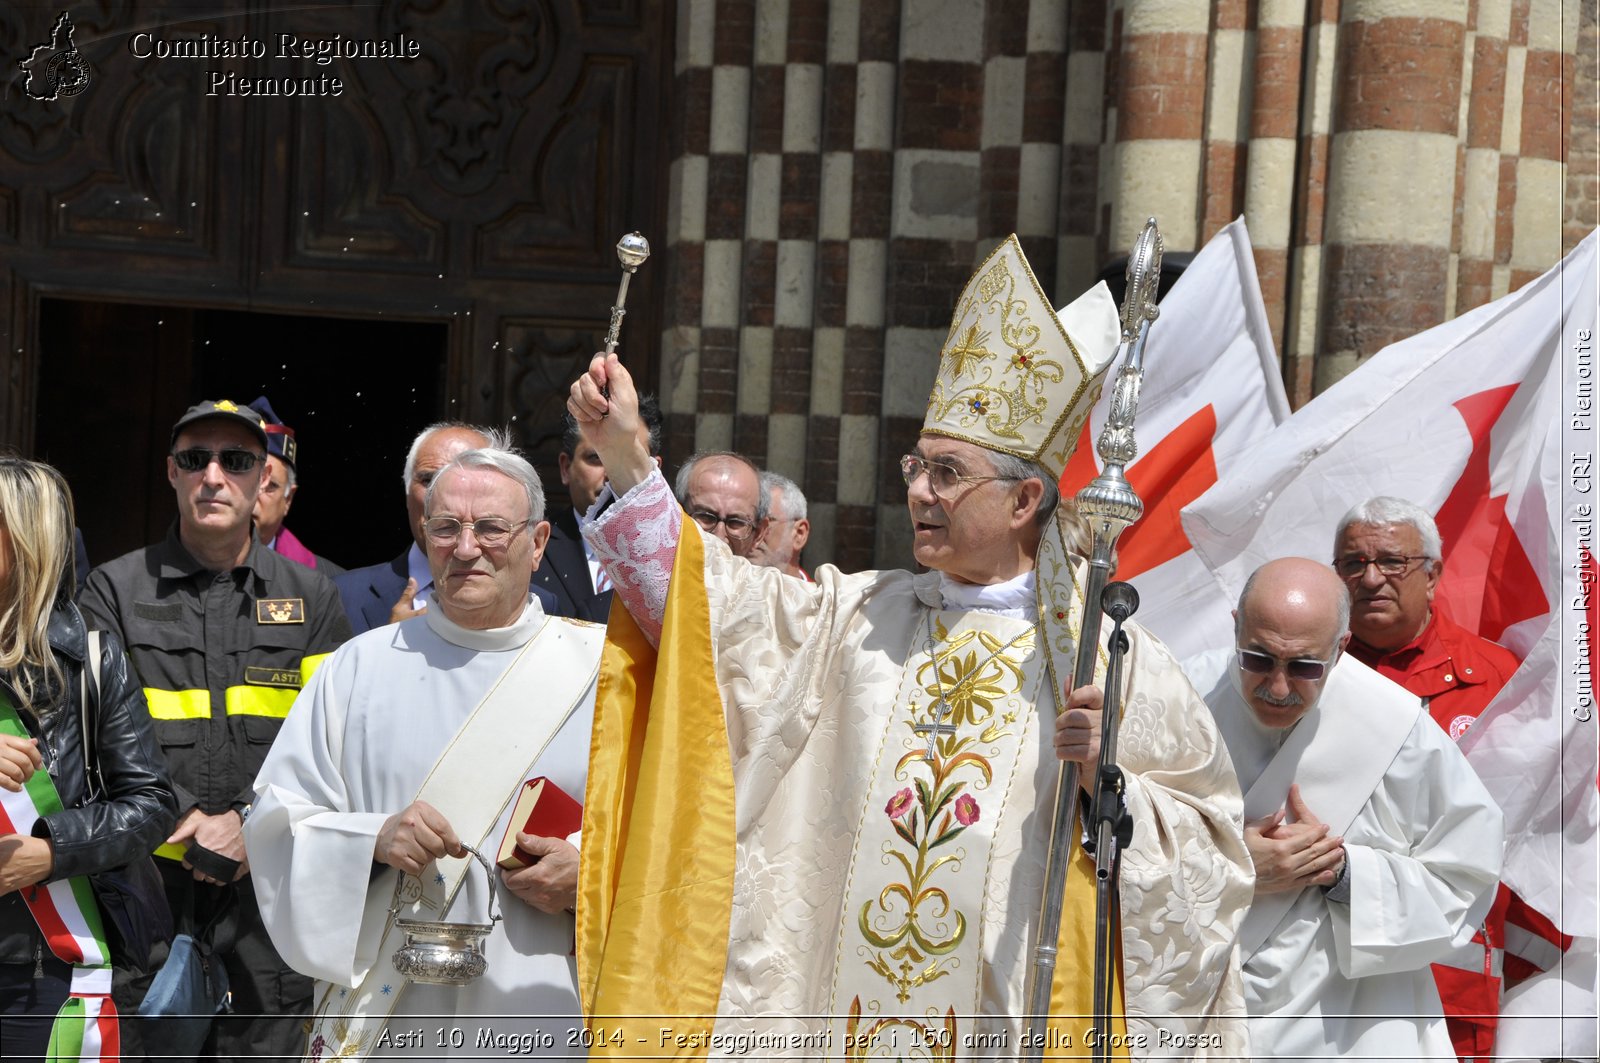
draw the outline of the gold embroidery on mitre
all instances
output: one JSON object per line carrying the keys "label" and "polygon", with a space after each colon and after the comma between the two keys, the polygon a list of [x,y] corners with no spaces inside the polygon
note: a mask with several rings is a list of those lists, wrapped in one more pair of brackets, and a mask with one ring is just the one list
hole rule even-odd
{"label": "gold embroidery on mitre", "polygon": [[1000,244],[968,282],[959,299],[941,352],[938,373],[930,395],[923,430],[1043,463],[1059,475],[1064,468],[1099,390],[1099,375],[1088,368],[1109,360],[1099,357],[1086,358],[1066,329],[1029,267],[1015,235]]}

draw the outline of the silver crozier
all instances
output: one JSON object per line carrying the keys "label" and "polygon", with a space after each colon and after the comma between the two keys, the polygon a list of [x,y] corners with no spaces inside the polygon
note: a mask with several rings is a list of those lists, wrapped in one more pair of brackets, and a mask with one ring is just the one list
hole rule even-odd
{"label": "silver crozier", "polygon": [[[1126,268],[1126,290],[1120,314],[1121,336],[1117,352],[1124,360],[1114,383],[1109,415],[1097,444],[1104,470],[1075,496],[1078,511],[1092,526],[1093,543],[1084,595],[1084,609],[1071,690],[1093,683],[1102,617],[1102,594],[1111,570],[1111,557],[1119,534],[1142,516],[1143,504],[1126,479],[1124,469],[1137,455],[1133,426],[1143,372],[1143,353],[1150,326],[1158,314],[1156,298],[1163,244],[1154,217],[1149,219],[1135,242]],[[1079,764],[1064,761],[1058,774],[1055,807],[1031,977],[1023,1059],[1041,1060],[1044,1051],[1069,855],[1078,834]],[[1106,1017],[1098,1014],[1094,1019],[1096,1030],[1104,1034]]]}

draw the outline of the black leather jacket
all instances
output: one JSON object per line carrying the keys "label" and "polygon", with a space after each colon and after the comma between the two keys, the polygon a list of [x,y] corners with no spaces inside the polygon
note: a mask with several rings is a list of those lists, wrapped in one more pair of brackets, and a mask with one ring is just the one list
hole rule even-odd
{"label": "black leather jacket", "polygon": [[[49,620],[48,640],[68,680],[65,702],[40,720],[21,712],[24,724],[39,741],[41,754],[65,808],[41,820],[32,833],[51,839],[54,857],[50,881],[125,865],[135,857],[149,853],[168,836],[176,823],[176,800],[155,738],[142,690],[133,676],[121,643],[111,632],[102,633],[99,711],[95,745],[107,796],[88,805],[83,753],[80,694],[87,644],[85,625],[75,605],[59,606]],[[33,963],[43,939],[19,891],[0,896],[0,963]],[[0,675],[9,692],[9,676]]]}

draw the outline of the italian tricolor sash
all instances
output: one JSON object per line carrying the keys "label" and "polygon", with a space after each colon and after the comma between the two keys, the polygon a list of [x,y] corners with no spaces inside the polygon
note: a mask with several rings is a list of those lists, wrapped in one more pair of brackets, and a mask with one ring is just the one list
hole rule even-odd
{"label": "italian tricolor sash", "polygon": [[[24,888],[23,897],[54,956],[73,966],[70,996],[57,1014],[48,1045],[48,1060],[117,1061],[121,1053],[116,1009],[111,999],[112,969],[102,921],[87,875]],[[0,789],[0,834],[30,835],[37,820],[64,808],[48,771],[35,771],[19,793]],[[0,733],[25,740],[31,738],[10,698],[0,690]]]}

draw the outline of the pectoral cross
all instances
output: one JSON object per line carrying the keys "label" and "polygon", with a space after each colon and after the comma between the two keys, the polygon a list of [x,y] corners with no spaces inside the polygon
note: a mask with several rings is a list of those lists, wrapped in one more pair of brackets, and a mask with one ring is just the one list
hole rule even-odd
{"label": "pectoral cross", "polygon": [[942,721],[951,714],[950,706],[941,698],[930,705],[930,715],[932,722],[913,725],[913,730],[916,734],[927,736],[927,758],[930,762],[935,758],[937,738],[941,735],[954,735],[958,728],[953,724]]}

